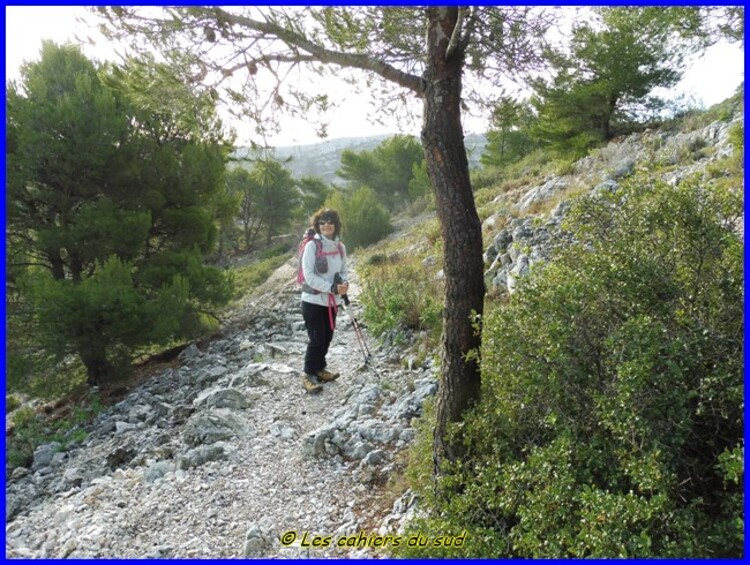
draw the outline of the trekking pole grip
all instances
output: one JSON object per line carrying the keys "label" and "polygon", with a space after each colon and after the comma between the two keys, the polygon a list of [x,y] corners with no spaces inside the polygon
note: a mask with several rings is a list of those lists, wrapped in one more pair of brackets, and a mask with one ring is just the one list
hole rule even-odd
{"label": "trekking pole grip", "polygon": [[[336,273],[334,277],[334,284],[339,285],[337,284],[341,284],[344,282],[341,277],[340,273]],[[342,295],[341,295],[345,305],[349,307],[350,301],[348,295],[344,294]]]}

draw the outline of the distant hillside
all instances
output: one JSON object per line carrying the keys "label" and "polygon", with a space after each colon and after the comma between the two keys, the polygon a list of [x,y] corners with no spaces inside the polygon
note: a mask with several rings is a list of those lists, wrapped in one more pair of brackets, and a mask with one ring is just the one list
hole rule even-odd
{"label": "distant hillside", "polygon": [[[274,149],[274,155],[277,159],[285,161],[290,160],[285,164],[295,178],[300,178],[304,176],[316,176],[328,183],[339,182],[343,181],[335,174],[340,166],[342,151],[347,150],[358,152],[371,150],[391,136],[386,134],[377,136],[337,138],[312,144],[288,146],[282,146]],[[475,168],[479,166],[479,160],[487,142],[485,136],[473,134],[466,137],[466,145],[470,168]],[[253,150],[248,147],[239,147],[232,156],[237,159],[253,157]]]}

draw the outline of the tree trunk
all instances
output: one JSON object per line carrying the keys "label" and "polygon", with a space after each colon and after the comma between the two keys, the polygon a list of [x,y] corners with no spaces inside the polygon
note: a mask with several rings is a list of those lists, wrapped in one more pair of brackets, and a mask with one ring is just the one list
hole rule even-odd
{"label": "tree trunk", "polygon": [[455,460],[461,456],[460,442],[451,442],[446,435],[449,424],[461,421],[465,411],[480,398],[479,356],[467,360],[466,356],[473,351],[478,354],[482,335],[474,329],[472,314],[483,314],[484,287],[481,225],[472,194],[461,120],[461,81],[464,53],[459,46],[447,60],[445,54],[458,14],[458,8],[428,8],[428,60],[424,78],[424,120],[421,135],[430,178],[435,191],[437,208],[444,248],[445,295],[441,358],[442,372],[437,402],[437,419],[434,434],[434,474],[439,475],[441,462]]}
{"label": "tree trunk", "polygon": [[65,280],[65,275],[64,262],[60,255],[59,250],[47,250],[45,254],[47,258],[50,263],[50,268],[52,275],[55,280]]}
{"label": "tree trunk", "polygon": [[251,247],[251,238],[250,227],[249,222],[245,221],[243,221],[243,235],[245,244],[245,248],[248,249]]}
{"label": "tree trunk", "polygon": [[70,268],[72,279],[75,284],[79,284],[82,282],[83,262],[79,254],[71,251],[70,256]]}
{"label": "tree trunk", "polygon": [[611,137],[611,122],[616,110],[617,104],[618,99],[614,97],[609,97],[607,101],[607,114],[603,117],[602,124],[602,133],[604,141],[609,141]]}
{"label": "tree trunk", "polygon": [[112,377],[113,369],[112,364],[108,361],[104,347],[94,346],[78,347],[78,353],[87,371],[87,381],[89,385],[94,386],[102,384]]}

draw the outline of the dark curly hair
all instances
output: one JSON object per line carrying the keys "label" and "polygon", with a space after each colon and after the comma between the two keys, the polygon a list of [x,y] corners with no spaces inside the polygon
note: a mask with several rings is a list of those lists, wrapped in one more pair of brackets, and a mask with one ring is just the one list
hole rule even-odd
{"label": "dark curly hair", "polygon": [[311,226],[317,234],[320,234],[319,220],[333,220],[335,228],[334,234],[334,238],[340,236],[342,224],[341,223],[340,217],[337,211],[329,208],[322,208],[314,214],[311,220]]}

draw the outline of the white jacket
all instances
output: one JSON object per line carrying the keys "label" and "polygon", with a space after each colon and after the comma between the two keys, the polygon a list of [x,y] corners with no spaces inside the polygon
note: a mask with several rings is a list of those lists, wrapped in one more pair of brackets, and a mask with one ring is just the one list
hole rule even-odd
{"label": "white jacket", "polygon": [[[317,233],[312,240],[306,245],[301,258],[302,266],[305,282],[303,286],[302,301],[329,307],[329,298],[336,273],[339,273],[343,281],[348,281],[348,272],[346,264],[346,250],[344,244],[340,243],[338,238],[331,240]],[[327,261],[328,269],[326,273],[319,273],[315,268],[315,262],[318,251],[318,244],[315,240],[322,241],[322,251],[330,254],[323,257]],[[335,293],[336,305],[341,304],[342,298]],[[319,293],[306,292],[307,286]],[[341,248],[341,254],[337,251]]]}

